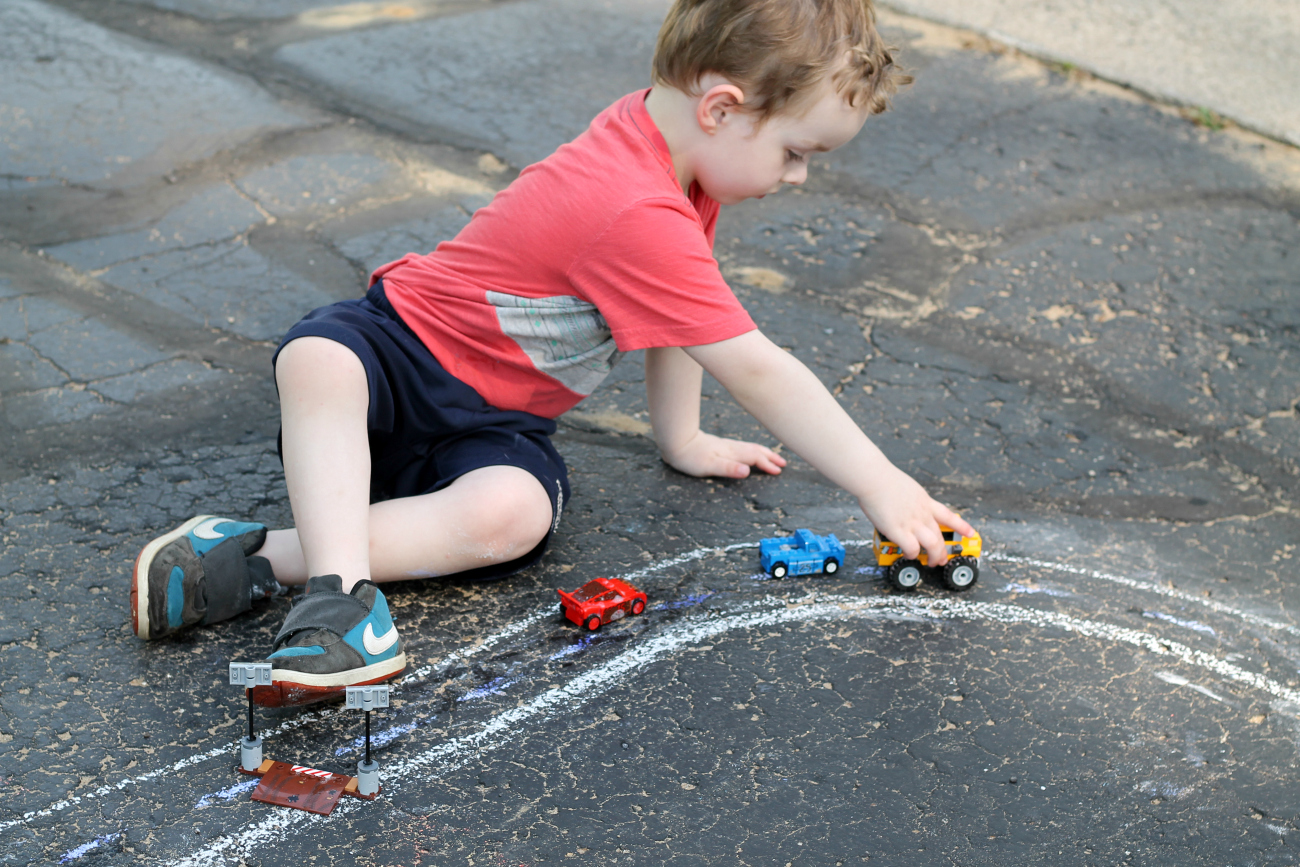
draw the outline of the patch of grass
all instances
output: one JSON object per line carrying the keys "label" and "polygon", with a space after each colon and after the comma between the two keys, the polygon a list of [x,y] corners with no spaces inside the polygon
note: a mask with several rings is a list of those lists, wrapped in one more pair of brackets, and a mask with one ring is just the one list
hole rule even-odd
{"label": "patch of grass", "polygon": [[1227,126],[1227,122],[1216,112],[1203,106],[1188,110],[1188,119],[1200,126],[1216,132],[1222,130]]}
{"label": "patch of grass", "polygon": [[1046,61],[1047,68],[1070,81],[1083,81],[1090,77],[1089,73],[1079,67],[1074,63],[1067,61]]}

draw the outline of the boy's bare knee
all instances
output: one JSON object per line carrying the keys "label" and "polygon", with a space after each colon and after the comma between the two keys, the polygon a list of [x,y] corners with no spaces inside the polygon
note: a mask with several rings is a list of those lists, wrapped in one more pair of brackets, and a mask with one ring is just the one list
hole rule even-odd
{"label": "boy's bare knee", "polygon": [[295,380],[305,377],[336,376],[340,373],[353,373],[365,377],[365,369],[356,353],[337,341],[322,337],[299,337],[287,343],[276,358],[276,381]]}
{"label": "boy's bare knee", "polygon": [[339,342],[322,337],[308,336],[292,340],[279,352],[275,364],[276,381],[280,389],[298,389],[318,384],[334,388],[346,383],[366,385],[365,369],[360,359],[351,349]]}
{"label": "boy's bare knee", "polygon": [[522,556],[540,543],[551,529],[553,514],[552,504],[545,488],[531,473],[514,466],[498,466],[472,471],[456,483],[466,482],[465,490],[474,506],[479,535],[484,545],[508,559]]}
{"label": "boy's bare knee", "polygon": [[503,537],[510,539],[518,557],[540,544],[551,528],[553,511],[549,496],[538,480],[529,473],[526,477],[518,479],[505,496],[498,511],[500,532]]}

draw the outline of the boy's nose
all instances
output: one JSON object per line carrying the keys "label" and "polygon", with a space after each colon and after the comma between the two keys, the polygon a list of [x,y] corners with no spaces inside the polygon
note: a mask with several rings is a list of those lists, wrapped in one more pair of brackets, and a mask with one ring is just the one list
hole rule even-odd
{"label": "boy's nose", "polygon": [[806,164],[800,164],[793,167],[788,171],[783,179],[785,183],[793,185],[800,185],[806,181],[807,175],[807,168]]}

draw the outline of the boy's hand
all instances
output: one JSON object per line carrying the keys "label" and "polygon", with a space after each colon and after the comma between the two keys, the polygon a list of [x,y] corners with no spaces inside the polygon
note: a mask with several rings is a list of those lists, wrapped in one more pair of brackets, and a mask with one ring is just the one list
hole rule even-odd
{"label": "boy's hand", "polygon": [[664,461],[682,473],[698,477],[746,478],[753,467],[773,475],[780,473],[788,461],[768,447],[755,443],[728,439],[697,431],[692,437],[669,453],[663,453]]}
{"label": "boy's hand", "polygon": [[871,488],[871,492],[859,500],[860,505],[866,515],[881,534],[899,545],[905,559],[916,559],[923,548],[926,552],[928,565],[941,566],[948,562],[947,550],[938,525],[942,524],[966,535],[974,535],[975,529],[946,506],[932,499],[920,485],[909,476],[891,465],[889,475]]}
{"label": "boy's hand", "polygon": [[[915,559],[924,547],[930,565],[943,565],[948,559],[939,523],[966,534],[975,533],[969,524],[943,505],[933,500],[912,478],[894,466],[857,425],[829,391],[804,364],[756,330],[728,340],[684,348],[683,352],[713,375],[745,409],[752,413],[772,434],[834,482],[859,498],[864,513],[882,533],[900,546],[907,559]],[[667,381],[663,369],[674,356],[659,358],[652,365],[647,354],[647,383]],[[695,414],[684,419],[675,429],[690,432],[698,429],[698,384],[690,392]],[[724,474],[715,469],[696,472],[667,457],[670,464],[692,474]],[[665,455],[679,453],[662,445],[675,442],[671,437],[660,437],[655,429]],[[799,395],[800,412],[790,412],[790,395]],[[751,444],[728,443],[733,447],[761,449]],[[773,473],[754,460],[745,461]],[[712,467],[722,462],[713,458]]]}

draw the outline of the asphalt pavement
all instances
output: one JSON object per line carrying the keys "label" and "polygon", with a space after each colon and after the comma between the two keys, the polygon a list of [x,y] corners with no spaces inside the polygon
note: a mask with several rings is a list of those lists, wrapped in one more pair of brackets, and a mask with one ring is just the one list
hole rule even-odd
{"label": "asphalt pavement", "polygon": [[[373,725],[385,790],[375,802],[345,800],[328,819],[249,801],[251,783],[234,772],[243,696],[225,683],[228,662],[264,656],[289,604],[279,598],[234,621],[145,645],[130,632],[126,577],[142,543],[199,512],[287,525],[291,517],[275,446],[277,411],[268,358],[279,334],[311,307],[361,294],[370,268],[451,236],[522,168],[574,135],[612,99],[643,85],[664,0],[413,0],[339,5],[311,0],[7,0],[0,4],[0,785],[0,863],[9,864],[894,864],[1291,864],[1300,838],[1300,596],[1292,582],[1300,547],[1300,152],[1273,138],[1090,75],[1087,62],[1037,60],[983,33],[885,11],[881,21],[916,81],[850,145],[817,161],[805,187],[725,211],[716,252],[733,287],[765,331],[809,365],[895,461],[977,524],[987,545],[979,584],[957,595],[929,579],[912,595],[889,590],[866,545],[872,530],[852,501],[796,458],[779,478],[699,481],[667,469],[650,441],[638,353],[559,425],[575,496],[547,558],[525,574],[483,586],[436,579],[395,586],[389,598],[413,666]],[[260,712],[269,757],[349,774],[360,756],[361,718],[337,706]],[[623,577],[649,593],[648,611],[587,636],[558,617],[555,593],[602,574]],[[757,540],[803,527],[837,534],[850,551],[838,575],[773,580],[759,571]],[[710,382],[702,415],[708,431],[762,439],[763,431]]]}

